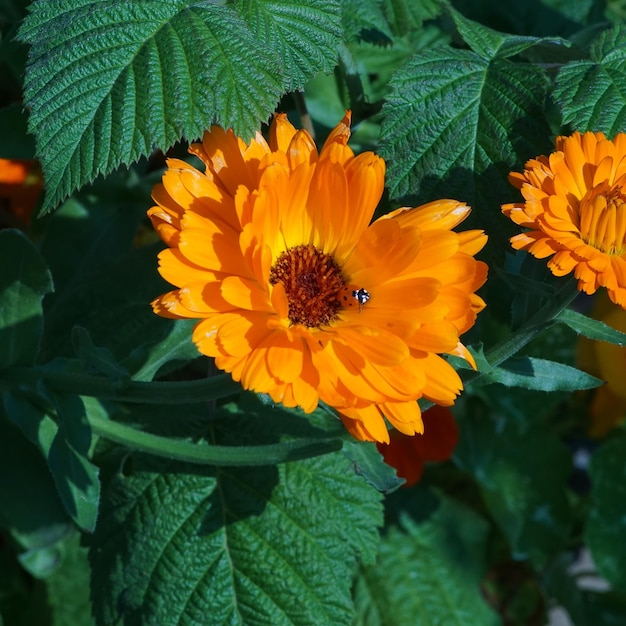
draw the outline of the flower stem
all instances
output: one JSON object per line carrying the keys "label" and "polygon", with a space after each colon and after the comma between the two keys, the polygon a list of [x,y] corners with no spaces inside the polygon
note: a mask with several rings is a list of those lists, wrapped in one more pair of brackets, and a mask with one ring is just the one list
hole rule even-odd
{"label": "flower stem", "polygon": [[338,437],[308,438],[286,441],[275,444],[251,446],[234,446],[202,445],[168,438],[140,431],[123,424],[96,416],[90,416],[89,421],[94,433],[135,450],[183,462],[219,466],[264,466],[313,457],[340,450],[344,442]]}
{"label": "flower stem", "polygon": [[[242,446],[203,445],[152,434],[94,414],[88,414],[87,418],[93,433],[131,449],[182,462],[220,466],[257,466],[270,465],[318,456],[339,450],[343,444],[342,437],[325,434],[319,438],[306,438],[286,441],[270,445]],[[112,380],[102,376],[94,376],[80,372],[63,371],[46,367],[14,367],[1,372],[0,391],[17,387],[35,389],[40,382],[56,391],[129,403],[166,404],[171,405],[212,400],[234,394],[241,390],[241,386],[226,374],[200,380],[173,382],[150,382],[121,380]]]}
{"label": "flower stem", "polygon": [[35,386],[41,381],[59,391],[129,403],[162,404],[175,404],[199,402],[221,398],[238,392],[242,388],[226,374],[192,381],[156,382],[113,380],[104,377],[40,367],[31,368],[23,367],[14,367],[2,372],[0,389],[19,385]]}
{"label": "flower stem", "polygon": [[[557,294],[555,299],[536,313],[516,332],[512,336],[488,350],[485,355],[490,365],[497,366],[516,354],[551,324],[560,313],[569,306],[579,293],[576,279],[570,279]],[[466,380],[474,379],[481,375],[478,371],[475,376],[466,378]]]}

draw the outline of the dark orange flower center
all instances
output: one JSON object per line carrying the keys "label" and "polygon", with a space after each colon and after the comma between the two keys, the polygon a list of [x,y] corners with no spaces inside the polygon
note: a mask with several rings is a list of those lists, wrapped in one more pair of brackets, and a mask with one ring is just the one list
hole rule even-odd
{"label": "dark orange flower center", "polygon": [[337,296],[345,284],[340,268],[332,256],[328,255],[309,243],[293,247],[282,253],[271,268],[269,282],[273,285],[281,282],[285,289],[289,308],[288,315],[292,324],[300,324],[310,327],[318,327],[328,324],[336,317],[341,305]]}
{"label": "dark orange flower center", "polygon": [[609,255],[620,255],[626,252],[626,197],[620,187],[609,188],[608,184],[602,184],[588,192],[581,201],[579,210],[580,214],[580,235],[584,242]]}

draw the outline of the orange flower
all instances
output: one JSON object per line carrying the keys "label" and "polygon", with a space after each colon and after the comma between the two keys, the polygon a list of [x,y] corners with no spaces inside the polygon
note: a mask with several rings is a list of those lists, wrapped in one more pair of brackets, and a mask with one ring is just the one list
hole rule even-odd
{"label": "orange flower", "polygon": [[401,208],[367,226],[383,192],[385,162],[370,151],[356,156],[348,146],[350,114],[331,132],[320,153],[307,131],[296,131],[284,115],[277,115],[270,129],[269,143],[258,132],[248,145],[229,131],[214,127],[189,149],[207,165],[205,174],[181,160],[170,159],[162,184],[155,186],[149,217],[168,248],[159,254],[161,276],[178,288],[153,301],[154,312],[172,318],[199,318],[192,337],[200,352],[214,358],[217,367],[230,373],[244,388],[266,394],[283,405],[313,412],[320,400],[337,409],[350,432],[360,439],[389,441],[385,418],[406,435],[424,430],[416,399],[424,396],[440,404],[451,405],[463,386],[456,372],[439,354],[449,353],[474,361],[458,336],[472,326],[484,302],[473,292],[485,282],[486,266],[472,257],[487,241],[482,231],[451,232],[471,211],[465,204],[451,200],[436,201],[417,209]]}
{"label": "orange flower", "polygon": [[457,424],[451,411],[444,407],[434,406],[423,413],[424,434],[420,436],[409,437],[395,430],[391,432],[390,443],[377,445],[387,464],[395,468],[398,476],[406,480],[405,487],[415,484],[421,479],[425,462],[441,462],[450,459],[458,442],[459,433]]}
{"label": "orange flower", "polygon": [[[0,158],[0,205],[7,213],[18,219],[20,225],[25,226],[29,224],[31,216],[43,187],[43,182],[38,162],[34,160],[13,160]],[[9,221],[6,214],[4,221]],[[8,223],[10,227],[14,223]]]}
{"label": "orange flower", "polygon": [[[622,423],[626,415],[626,388],[624,384],[624,373],[626,369],[626,348],[606,342],[589,340],[583,337],[579,340],[577,359],[580,366],[590,373],[604,380],[606,384],[593,390],[593,395],[589,409],[591,420],[589,431],[591,437],[603,437],[612,429]],[[607,299],[599,298],[594,306],[593,317],[602,321],[616,330],[626,332],[626,311],[612,303]]]}
{"label": "orange flower", "polygon": [[512,172],[509,177],[511,183],[520,189],[526,203],[503,205],[502,211],[516,223],[531,230],[515,236],[510,240],[514,248],[526,250],[538,258],[552,257],[547,264],[554,275],[563,276],[573,271],[578,281],[578,289],[592,295],[600,286],[606,287],[611,300],[626,308],[626,134],[620,132],[611,142],[603,133],[577,132],[568,137],[561,136],[556,138],[556,150],[549,157],[541,156],[527,162],[523,173]]}

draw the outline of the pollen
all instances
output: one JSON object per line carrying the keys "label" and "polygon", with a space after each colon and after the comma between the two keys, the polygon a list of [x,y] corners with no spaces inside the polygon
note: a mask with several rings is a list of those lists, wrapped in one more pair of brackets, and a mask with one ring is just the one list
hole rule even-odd
{"label": "pollen", "polygon": [[337,298],[337,294],[345,285],[340,268],[334,258],[309,243],[292,247],[281,254],[271,268],[269,282],[273,285],[281,282],[284,287],[288,302],[288,317],[292,324],[301,324],[309,328],[315,328],[327,325],[337,318],[341,304]]}

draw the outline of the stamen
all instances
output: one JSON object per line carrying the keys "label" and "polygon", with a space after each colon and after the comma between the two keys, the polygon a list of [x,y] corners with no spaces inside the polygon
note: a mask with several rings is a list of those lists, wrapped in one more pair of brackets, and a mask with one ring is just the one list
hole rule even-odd
{"label": "stamen", "polygon": [[337,294],[345,285],[340,268],[334,258],[312,245],[308,244],[293,247],[285,251],[276,261],[270,271],[269,284],[283,283],[289,306],[288,316],[292,324],[301,324],[310,328],[318,327],[329,324],[336,318],[341,305],[337,298]]}

